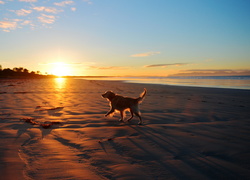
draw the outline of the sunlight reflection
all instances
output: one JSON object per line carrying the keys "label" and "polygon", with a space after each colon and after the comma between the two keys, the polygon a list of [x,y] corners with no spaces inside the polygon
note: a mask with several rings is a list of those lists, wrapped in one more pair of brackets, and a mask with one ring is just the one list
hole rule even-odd
{"label": "sunlight reflection", "polygon": [[61,89],[65,88],[66,82],[66,78],[55,78],[55,88],[60,89]]}

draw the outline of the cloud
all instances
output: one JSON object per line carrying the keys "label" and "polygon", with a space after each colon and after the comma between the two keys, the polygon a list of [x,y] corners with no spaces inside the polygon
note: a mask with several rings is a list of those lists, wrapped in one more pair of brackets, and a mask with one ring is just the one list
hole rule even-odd
{"label": "cloud", "polygon": [[18,0],[21,2],[37,2],[37,0]]}
{"label": "cloud", "polygon": [[160,52],[147,52],[145,53],[136,54],[129,56],[132,57],[145,57],[152,56],[158,54],[160,54]]}
{"label": "cloud", "polygon": [[61,1],[63,2],[54,3],[54,5],[59,6],[64,6],[74,4],[74,1]]}
{"label": "cloud", "polygon": [[0,28],[4,29],[3,30],[3,31],[8,32],[10,32],[10,30],[13,30],[17,28],[17,22],[15,21],[0,21]]}
{"label": "cloud", "polygon": [[173,75],[177,76],[231,76],[250,75],[250,70],[248,69],[190,69],[188,70],[183,70],[179,72],[181,73],[175,74]]}
{"label": "cloud", "polygon": [[32,14],[32,10],[28,10],[22,9],[20,10],[10,10],[10,11],[15,13],[19,16],[26,16],[30,14],[31,12]]}
{"label": "cloud", "polygon": [[23,25],[27,25],[32,24],[32,21],[28,20],[26,20],[21,23]]}
{"label": "cloud", "polygon": [[90,69],[106,70],[117,70],[126,69],[126,67],[118,66],[109,66],[105,67],[93,66],[89,66]]}
{"label": "cloud", "polygon": [[185,71],[189,72],[187,71],[192,72],[230,72],[234,70],[231,69],[191,69],[187,70],[183,70]]}
{"label": "cloud", "polygon": [[0,21],[0,28],[8,29],[12,29],[16,28],[17,24],[16,22],[6,21]]}
{"label": "cloud", "polygon": [[22,28],[21,26],[29,25],[32,26],[32,22],[31,20],[15,19],[9,19],[11,20],[5,19],[5,21],[0,21],[0,29],[2,28],[3,30],[1,31],[7,32],[11,32],[9,31],[14,30],[18,28]]}
{"label": "cloud", "polygon": [[41,14],[42,15],[38,17],[39,21],[43,23],[50,24],[54,23],[55,21],[55,16],[51,15]]}
{"label": "cloud", "polygon": [[58,64],[62,63],[62,64],[70,66],[74,66],[87,65],[84,63],[77,63],[79,62],[74,63],[70,63],[58,62],[54,62],[50,63],[52,62],[48,63],[44,62],[43,63],[39,63],[39,65],[45,65]]}
{"label": "cloud", "polygon": [[57,8],[51,7],[37,6],[38,7],[33,7],[33,10],[35,10],[39,12],[44,12],[56,14],[60,12],[63,12],[63,10],[58,10]]}
{"label": "cloud", "polygon": [[187,65],[190,63],[175,63],[171,64],[157,64],[147,65],[143,67],[149,68],[156,67],[160,67],[164,68],[170,66],[180,66]]}
{"label": "cloud", "polygon": [[[55,23],[59,19],[61,14],[66,12],[66,8],[72,12],[76,11],[77,6],[81,3],[86,3],[91,4],[91,0],[83,0],[79,1],[69,0],[62,0],[57,2],[53,1],[43,0],[45,1],[31,0],[18,0],[14,2],[13,0],[0,0],[1,13],[0,26],[0,30],[7,32],[22,28],[25,26],[33,30],[34,29],[42,27],[45,28],[51,28],[50,24],[51,25]],[[20,21],[14,21],[14,19],[20,19]]]}

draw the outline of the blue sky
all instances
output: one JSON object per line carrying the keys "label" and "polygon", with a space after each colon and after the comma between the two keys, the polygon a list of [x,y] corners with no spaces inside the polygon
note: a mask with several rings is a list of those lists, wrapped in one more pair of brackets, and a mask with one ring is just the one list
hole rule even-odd
{"label": "blue sky", "polygon": [[0,65],[11,68],[16,67],[25,67],[31,70],[53,73],[60,68],[68,75],[122,75],[136,76],[141,75],[164,76],[176,74],[187,75],[250,75],[250,1],[244,0],[71,0],[67,1],[33,0],[0,0]]}

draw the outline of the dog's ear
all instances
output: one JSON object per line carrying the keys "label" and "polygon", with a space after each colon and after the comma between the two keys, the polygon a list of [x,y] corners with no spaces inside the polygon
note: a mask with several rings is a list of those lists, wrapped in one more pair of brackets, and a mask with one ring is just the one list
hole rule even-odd
{"label": "dog's ear", "polygon": [[112,91],[108,91],[107,94],[107,98],[110,100],[114,98],[115,97],[115,93]]}
{"label": "dog's ear", "polygon": [[107,98],[110,100],[114,98],[115,97],[115,93],[111,91],[106,91],[103,95],[102,93],[102,97]]}

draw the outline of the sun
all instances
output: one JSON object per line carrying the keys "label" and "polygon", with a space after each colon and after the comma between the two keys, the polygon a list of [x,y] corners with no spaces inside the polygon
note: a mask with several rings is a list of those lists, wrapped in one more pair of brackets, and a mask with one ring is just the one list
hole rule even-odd
{"label": "sun", "polygon": [[63,62],[55,62],[57,63],[53,63],[52,74],[60,77],[63,76],[67,76],[71,74],[71,70],[70,66]]}

